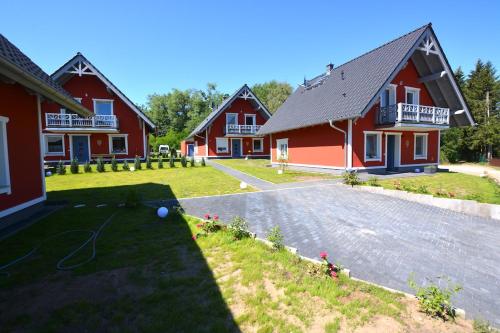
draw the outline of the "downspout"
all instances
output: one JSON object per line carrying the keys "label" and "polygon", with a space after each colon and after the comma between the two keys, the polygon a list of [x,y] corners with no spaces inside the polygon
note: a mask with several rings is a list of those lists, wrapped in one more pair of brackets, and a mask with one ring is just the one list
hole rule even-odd
{"label": "downspout", "polygon": [[[348,169],[349,168],[348,157],[349,156],[348,151],[348,133],[342,129],[334,125],[334,121],[333,120],[329,120],[329,125],[334,129],[344,134],[344,145],[345,149],[344,160],[344,165],[345,169]],[[349,119],[348,122],[349,122],[353,121]]]}
{"label": "downspout", "polygon": [[[42,133],[42,113],[41,102],[42,102],[40,94],[37,94],[36,99],[37,97],[37,113],[38,117],[39,145],[40,153],[41,175],[42,187],[43,197],[45,201],[47,199],[46,190],[45,175],[44,164],[45,148],[44,137]],[[64,140],[64,135],[63,137],[63,142]]]}

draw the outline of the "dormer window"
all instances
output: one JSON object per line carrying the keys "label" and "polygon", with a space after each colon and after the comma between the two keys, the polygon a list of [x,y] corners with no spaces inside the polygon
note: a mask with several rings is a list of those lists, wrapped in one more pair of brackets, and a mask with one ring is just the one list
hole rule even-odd
{"label": "dormer window", "polygon": [[113,115],[113,100],[98,99],[94,99],[94,113],[97,115]]}
{"label": "dormer window", "polygon": [[245,125],[256,125],[256,115],[254,114],[245,114]]}
{"label": "dormer window", "polygon": [[227,113],[226,116],[226,125],[238,125],[238,114],[234,113]]}

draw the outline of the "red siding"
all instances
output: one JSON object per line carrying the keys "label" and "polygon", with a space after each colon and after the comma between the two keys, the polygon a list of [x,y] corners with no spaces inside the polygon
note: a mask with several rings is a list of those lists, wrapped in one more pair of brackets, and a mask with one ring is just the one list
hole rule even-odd
{"label": "red siding", "polygon": [[0,116],[8,117],[7,130],[8,151],[11,187],[11,195],[0,194],[0,211],[8,209],[43,196],[43,181],[41,172],[38,119],[37,108],[37,101],[35,96],[29,94],[25,88],[17,84],[8,84],[0,83]]}

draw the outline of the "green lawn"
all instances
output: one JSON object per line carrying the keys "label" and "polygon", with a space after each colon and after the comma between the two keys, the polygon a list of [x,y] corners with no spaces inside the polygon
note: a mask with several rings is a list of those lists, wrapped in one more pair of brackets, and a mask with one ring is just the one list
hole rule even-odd
{"label": "green lawn", "polygon": [[68,166],[66,175],[54,175],[46,178],[48,200],[68,200],[72,203],[110,203],[123,202],[128,193],[135,190],[143,200],[166,199],[235,193],[252,191],[252,189],[241,190],[239,186],[240,182],[235,178],[229,176],[209,166],[203,167],[202,166],[182,168],[179,163],[176,168],[171,168],[157,169],[155,164],[153,170],[146,169],[144,163],[142,170],[134,171],[123,171],[120,167],[118,172],[111,171],[110,166],[106,164],[106,172],[98,173],[94,168],[92,173],[87,173],[71,174]]}
{"label": "green lawn", "polygon": [[241,159],[220,159],[213,162],[215,162],[227,166],[256,177],[274,183],[283,183],[309,180],[330,179],[336,177],[329,174],[296,171],[288,169],[281,175],[277,173],[278,168],[270,167],[270,163],[268,159],[251,159],[247,160]]}
{"label": "green lawn", "polygon": [[392,189],[400,189],[412,192],[425,193],[433,194],[435,196],[474,200],[485,203],[500,204],[500,187],[492,180],[483,178],[476,176],[459,173],[455,173],[451,172],[447,173],[443,172],[432,175],[407,178],[390,179],[379,181],[379,184],[385,188]]}

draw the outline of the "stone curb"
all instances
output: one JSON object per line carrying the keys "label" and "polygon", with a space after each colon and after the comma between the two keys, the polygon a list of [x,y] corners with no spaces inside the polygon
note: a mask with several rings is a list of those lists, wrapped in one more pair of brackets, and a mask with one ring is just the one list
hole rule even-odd
{"label": "stone curb", "polygon": [[[447,209],[466,214],[491,219],[500,220],[500,205],[481,203],[471,200],[467,200],[435,197],[429,194],[423,194],[413,193],[401,190],[384,189],[383,187],[365,186],[355,186],[354,188],[362,191],[394,197],[405,200],[433,206],[440,208]],[[349,187],[350,185],[340,184],[338,185]]]}

